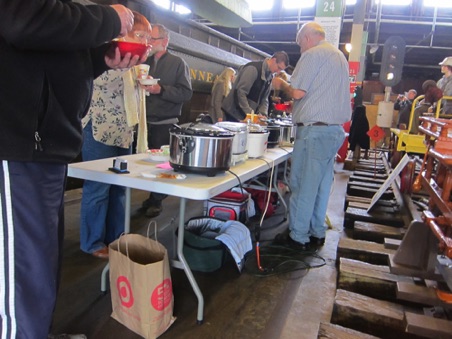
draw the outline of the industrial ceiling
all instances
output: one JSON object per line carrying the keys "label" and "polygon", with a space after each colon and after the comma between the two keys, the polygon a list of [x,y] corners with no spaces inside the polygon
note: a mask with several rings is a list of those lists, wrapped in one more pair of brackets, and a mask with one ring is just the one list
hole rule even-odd
{"label": "industrial ceiling", "polygon": [[[406,50],[403,74],[408,77],[417,78],[439,78],[441,75],[438,63],[448,56],[452,56],[452,9],[423,7],[422,0],[414,0],[410,6],[392,6],[375,4],[375,0],[367,0],[366,5],[366,12],[364,22],[364,31],[368,33],[366,52],[366,78],[375,77],[380,69],[383,46],[386,40],[391,36],[400,36],[406,41]],[[223,27],[203,18],[194,15],[193,19],[227,35],[265,52],[271,54],[276,51],[285,50],[290,56],[291,64],[295,65],[300,55],[299,47],[294,43],[297,30],[303,23],[313,20],[315,16],[315,8],[299,10],[290,10],[282,9],[282,0],[276,0],[271,11],[252,13],[252,26],[239,28]],[[348,56],[345,50],[345,44],[350,42],[354,17],[354,6],[345,6],[340,37],[340,48]]]}
{"label": "industrial ceiling", "polygon": [[[413,0],[410,6],[392,6],[376,4],[376,0],[356,0],[365,5],[364,30],[368,36],[365,51],[365,80],[378,79],[382,58],[384,42],[391,36],[401,36],[406,43],[403,73],[403,78],[421,79],[439,79],[441,75],[438,63],[448,56],[452,56],[452,8],[423,7],[423,0]],[[277,51],[284,50],[289,54],[291,65],[295,65],[300,55],[299,47],[295,43],[296,33],[303,23],[315,20],[315,8],[286,10],[282,6],[282,0],[275,0],[272,10],[247,13],[246,0],[172,0],[171,4],[178,3],[184,5],[192,10],[192,14],[180,18],[184,20],[194,21],[199,25],[203,25],[270,55]],[[340,36],[339,48],[348,56],[344,45],[350,42],[355,15],[355,6],[345,6]],[[122,3],[126,4],[138,3],[146,7],[155,9],[155,4],[160,4],[162,0],[90,0],[97,3]],[[438,0],[438,3],[452,3],[452,0]]]}

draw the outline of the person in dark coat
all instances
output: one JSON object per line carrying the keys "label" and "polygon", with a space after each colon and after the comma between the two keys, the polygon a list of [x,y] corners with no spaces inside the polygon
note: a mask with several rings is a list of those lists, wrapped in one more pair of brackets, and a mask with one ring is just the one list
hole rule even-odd
{"label": "person in dark coat", "polygon": [[[170,135],[169,131],[173,124],[177,124],[182,113],[183,104],[191,99],[193,92],[188,64],[180,57],[168,51],[168,47],[170,38],[170,32],[164,25],[158,24],[152,25],[152,33],[150,39],[152,46],[151,51],[151,55],[146,62],[150,67],[149,75],[158,80],[158,84],[149,86],[141,85],[149,95],[146,96],[146,106],[148,141],[148,147],[151,149],[158,149],[164,145],[169,145],[170,141]],[[151,192],[148,199],[144,201],[139,211],[152,218],[157,216],[163,211],[162,202],[168,195]]]}
{"label": "person in dark coat", "polygon": [[349,149],[353,151],[354,158],[359,159],[360,155],[360,149],[365,149],[365,157],[367,160],[368,154],[368,150],[370,147],[370,139],[367,133],[369,130],[369,123],[366,114],[366,106],[357,106],[354,110],[352,115],[352,119],[349,136],[349,142],[350,144]]}
{"label": "person in dark coat", "polygon": [[93,85],[93,79],[109,68],[127,68],[144,61],[129,53],[122,59],[118,48],[112,50],[107,42],[125,35],[131,30],[134,21],[133,12],[121,5],[84,5],[65,0],[43,0],[39,1],[19,0],[0,0],[0,220],[0,338],[48,338],[57,296],[63,251],[64,221],[64,194],[68,164],[79,154],[82,144],[82,129],[81,120],[89,108]]}

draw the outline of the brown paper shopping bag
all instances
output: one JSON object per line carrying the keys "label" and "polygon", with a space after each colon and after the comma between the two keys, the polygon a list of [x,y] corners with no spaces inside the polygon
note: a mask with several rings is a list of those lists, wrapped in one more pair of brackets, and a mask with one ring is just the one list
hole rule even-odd
{"label": "brown paper shopping bag", "polygon": [[155,338],[165,332],[174,321],[173,312],[173,297],[168,256],[166,248],[156,241],[138,234],[125,234],[109,245],[110,283],[112,306],[112,317],[131,330],[145,338]]}

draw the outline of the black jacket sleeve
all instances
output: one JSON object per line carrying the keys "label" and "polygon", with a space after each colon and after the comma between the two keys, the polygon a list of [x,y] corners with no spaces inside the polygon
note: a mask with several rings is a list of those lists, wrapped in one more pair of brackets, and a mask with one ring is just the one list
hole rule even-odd
{"label": "black jacket sleeve", "polygon": [[[96,47],[118,36],[120,32],[120,20],[115,10],[108,6],[97,5],[87,6],[70,2],[57,0],[0,0],[0,37],[17,48],[36,50],[76,50]],[[111,21],[114,25],[102,25],[107,21]]]}

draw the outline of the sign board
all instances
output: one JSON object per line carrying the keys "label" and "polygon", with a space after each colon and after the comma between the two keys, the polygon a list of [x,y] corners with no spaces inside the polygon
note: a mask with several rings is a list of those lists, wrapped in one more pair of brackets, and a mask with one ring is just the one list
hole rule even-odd
{"label": "sign board", "polygon": [[334,46],[339,47],[341,25],[342,21],[342,16],[343,6],[342,4],[343,0],[317,0],[316,15],[314,21],[321,25],[324,29],[326,34],[325,39],[329,42]]}
{"label": "sign board", "polygon": [[342,4],[342,0],[318,0],[316,6],[316,17],[342,17],[342,11],[343,7]]}
{"label": "sign board", "polygon": [[367,134],[373,141],[377,142],[384,138],[385,136],[385,131],[380,127],[376,125],[374,127],[367,132]]}
{"label": "sign board", "polygon": [[357,81],[357,77],[359,72],[360,66],[360,62],[354,61],[349,61],[349,72],[350,90],[350,94],[352,99],[355,89],[358,84]]}

